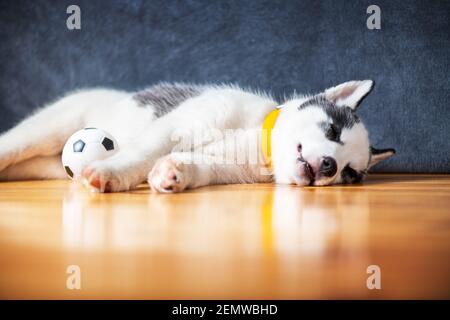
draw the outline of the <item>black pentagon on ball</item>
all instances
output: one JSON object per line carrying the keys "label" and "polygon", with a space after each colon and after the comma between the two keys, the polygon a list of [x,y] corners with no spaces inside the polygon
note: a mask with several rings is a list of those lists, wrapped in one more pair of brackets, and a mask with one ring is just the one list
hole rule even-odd
{"label": "black pentagon on ball", "polygon": [[81,140],[77,140],[73,145],[73,151],[76,152],[82,152],[85,146],[85,143]]}
{"label": "black pentagon on ball", "polygon": [[114,149],[114,142],[110,139],[105,137],[102,142],[102,144],[108,152],[109,151]]}
{"label": "black pentagon on ball", "polygon": [[67,174],[72,178],[73,178],[73,173],[71,169],[67,166],[64,166],[64,168]]}

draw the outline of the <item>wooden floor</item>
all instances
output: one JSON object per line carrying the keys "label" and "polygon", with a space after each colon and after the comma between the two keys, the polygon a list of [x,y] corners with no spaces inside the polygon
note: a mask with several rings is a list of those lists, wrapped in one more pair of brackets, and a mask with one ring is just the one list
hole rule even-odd
{"label": "wooden floor", "polygon": [[[164,195],[151,194],[145,185],[135,192],[118,194],[93,194],[68,181],[0,183],[0,298],[181,298],[185,299],[208,298],[275,298],[292,299],[315,298],[450,298],[450,175],[372,175],[364,185],[319,188],[261,185],[221,186],[204,188],[182,194]],[[369,290],[366,285],[369,265],[379,265],[381,273],[381,290]],[[67,269],[71,265],[80,266],[81,290],[71,290],[66,287]]]}

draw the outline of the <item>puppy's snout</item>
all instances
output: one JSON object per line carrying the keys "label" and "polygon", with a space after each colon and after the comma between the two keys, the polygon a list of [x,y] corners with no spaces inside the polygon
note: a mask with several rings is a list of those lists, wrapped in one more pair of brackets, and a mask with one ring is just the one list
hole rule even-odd
{"label": "puppy's snout", "polygon": [[336,174],[337,170],[337,164],[335,159],[331,157],[324,157],[321,162],[319,170],[319,173],[324,176],[329,177],[333,176]]}

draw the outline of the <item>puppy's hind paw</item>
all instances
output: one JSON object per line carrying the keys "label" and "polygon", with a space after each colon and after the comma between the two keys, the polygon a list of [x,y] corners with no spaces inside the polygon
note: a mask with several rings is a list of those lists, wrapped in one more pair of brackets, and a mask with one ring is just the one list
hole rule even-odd
{"label": "puppy's hind paw", "polygon": [[174,193],[183,191],[188,186],[190,179],[190,175],[188,166],[176,160],[169,155],[158,160],[157,162],[149,174],[148,178],[148,182],[153,191],[160,193]]}

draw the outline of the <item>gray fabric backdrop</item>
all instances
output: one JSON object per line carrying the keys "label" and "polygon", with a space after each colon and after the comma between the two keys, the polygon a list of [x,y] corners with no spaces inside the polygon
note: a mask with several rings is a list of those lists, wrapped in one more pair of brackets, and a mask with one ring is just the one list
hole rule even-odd
{"label": "gray fabric backdrop", "polygon": [[[272,91],[277,97],[293,91],[312,93],[347,80],[371,78],[376,82],[375,89],[360,108],[360,114],[369,128],[375,147],[396,147],[398,155],[377,167],[377,171],[426,172],[450,172],[450,124],[449,97],[450,1],[335,1],[300,0],[272,1],[183,1],[159,0],[137,1],[116,0],[112,1],[73,0],[65,1],[34,1],[0,0],[0,132],[10,128],[31,111],[72,89],[94,86],[106,86],[125,89],[138,89],[159,81],[231,82]],[[66,9],[71,3],[81,6],[81,31],[71,31],[66,28]],[[368,30],[366,26],[366,9],[371,3],[381,7],[382,30]]]}

